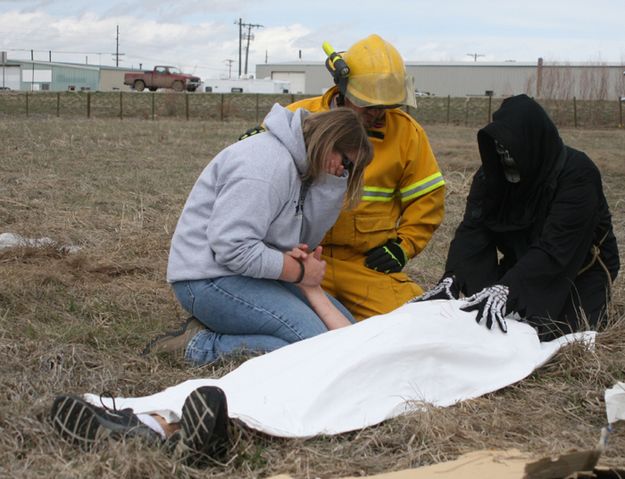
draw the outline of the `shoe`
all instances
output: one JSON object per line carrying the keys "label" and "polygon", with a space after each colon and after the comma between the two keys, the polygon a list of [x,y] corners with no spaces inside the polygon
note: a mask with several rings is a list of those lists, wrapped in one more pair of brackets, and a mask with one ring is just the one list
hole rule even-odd
{"label": "shoe", "polygon": [[205,464],[211,460],[220,460],[226,457],[229,447],[228,422],[228,416],[226,396],[220,388],[213,386],[205,386],[192,391],[186,399],[182,409],[180,438],[176,447],[176,454],[189,465],[196,466]]}
{"label": "shoe", "polygon": [[149,342],[143,350],[142,355],[165,353],[172,354],[180,358],[184,358],[186,347],[190,340],[199,332],[207,328],[194,317],[189,317],[179,329],[168,332],[157,337]]}
{"label": "shoe", "polygon": [[62,396],[55,397],[51,410],[51,420],[56,431],[68,442],[86,450],[91,448],[96,442],[108,437],[119,440],[132,437],[137,437],[152,443],[161,443],[162,439],[156,432],[141,422],[131,409],[115,410],[95,406],[76,396]]}

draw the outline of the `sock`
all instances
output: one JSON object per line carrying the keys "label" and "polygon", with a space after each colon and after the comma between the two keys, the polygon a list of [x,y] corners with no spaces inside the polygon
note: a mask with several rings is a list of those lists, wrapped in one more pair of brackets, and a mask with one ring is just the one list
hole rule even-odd
{"label": "sock", "polygon": [[164,439],[166,439],[166,434],[164,430],[157,420],[152,416],[148,414],[136,414],[137,418],[144,424],[156,432]]}

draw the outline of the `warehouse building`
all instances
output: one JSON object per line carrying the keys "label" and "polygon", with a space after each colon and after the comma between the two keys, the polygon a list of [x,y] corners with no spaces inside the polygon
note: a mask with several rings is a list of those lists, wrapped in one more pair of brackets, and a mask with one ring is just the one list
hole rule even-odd
{"label": "warehouse building", "polygon": [[[406,62],[407,71],[414,77],[416,96],[445,96],[458,97],[491,95],[499,98],[523,92],[538,98],[563,99],[617,99],[625,96],[625,65],[602,63],[566,63],[544,62],[539,58],[536,63],[516,62]],[[5,52],[0,52],[0,90],[43,91],[120,91],[129,91],[130,87],[123,84],[124,73],[141,70],[97,65],[30,60],[8,60]],[[318,95],[332,85],[332,80],[323,62],[297,62],[258,64],[256,68],[256,78],[290,83],[289,93],[297,94]]]}
{"label": "warehouse building", "polygon": [[[581,99],[617,99],[625,94],[624,64],[591,63],[577,63],[573,64],[548,62],[538,59],[537,63],[517,62],[406,62],[407,71],[414,77],[416,94],[420,96],[430,95],[459,97],[485,95],[500,97],[523,93],[539,98],[570,99],[574,97]],[[288,81],[291,85],[290,93],[316,95],[320,94],[332,85],[332,80],[323,62],[291,62],[287,63],[260,64],[256,66],[256,77]]]}
{"label": "warehouse building", "polygon": [[0,52],[0,90],[35,91],[116,91],[120,90],[129,91],[130,87],[123,85],[124,76],[125,72],[139,71],[134,69],[95,65],[31,60],[8,60],[5,52]]}

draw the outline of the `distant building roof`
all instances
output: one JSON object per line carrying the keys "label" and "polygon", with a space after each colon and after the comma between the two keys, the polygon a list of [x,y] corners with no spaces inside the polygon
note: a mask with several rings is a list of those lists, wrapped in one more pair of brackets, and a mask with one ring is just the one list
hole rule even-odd
{"label": "distant building roof", "polygon": [[[537,65],[538,61],[534,62],[520,61],[508,60],[510,61],[495,61],[497,62],[481,61],[476,62],[470,61],[405,61],[406,66],[434,66],[438,67],[453,66],[480,67],[533,67]],[[625,62],[621,63],[615,62],[603,62],[599,61],[595,62],[590,61],[582,62],[569,62],[553,61],[543,60],[543,66],[590,67],[604,66],[613,67],[621,67],[625,66]],[[324,66],[324,61],[300,61],[297,60],[288,62],[269,62],[265,64],[259,64],[258,66],[264,65],[283,66]]]}
{"label": "distant building roof", "polygon": [[132,67],[119,67],[106,65],[88,64],[68,62],[51,62],[43,60],[12,59],[11,59],[7,59],[6,65],[47,65],[59,67],[94,70],[107,70],[130,71],[142,71],[144,70]]}

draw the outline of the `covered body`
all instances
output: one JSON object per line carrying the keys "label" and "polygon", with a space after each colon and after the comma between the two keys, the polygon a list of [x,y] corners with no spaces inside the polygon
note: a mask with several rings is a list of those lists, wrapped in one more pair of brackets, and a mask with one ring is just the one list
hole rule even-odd
{"label": "covered body", "polygon": [[184,400],[192,390],[205,385],[217,385],[226,393],[230,417],[240,419],[248,426],[269,434],[284,437],[308,437],[323,434],[337,434],[370,426],[387,419],[431,405],[444,407],[491,392],[523,379],[548,360],[564,345],[573,340],[594,341],[594,332],[578,333],[545,343],[539,342],[536,331],[526,324],[511,319],[508,334],[484,328],[474,322],[473,314],[460,311],[461,301],[432,301],[407,304],[390,313],[372,318],[349,327],[335,330],[291,345],[247,361],[224,377],[189,380],[152,395],[138,398],[106,398],[90,394],[85,397],[94,404],[133,409],[135,413],[159,413],[171,422],[179,421]]}

